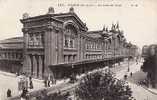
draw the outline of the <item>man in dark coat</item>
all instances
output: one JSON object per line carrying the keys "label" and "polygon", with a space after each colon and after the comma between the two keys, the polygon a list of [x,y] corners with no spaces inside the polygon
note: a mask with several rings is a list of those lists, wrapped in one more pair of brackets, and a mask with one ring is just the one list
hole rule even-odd
{"label": "man in dark coat", "polygon": [[7,91],[7,97],[11,97],[11,90],[9,88]]}
{"label": "man in dark coat", "polygon": [[33,89],[33,86],[32,77],[29,77],[29,83],[30,89]]}
{"label": "man in dark coat", "polygon": [[28,97],[27,96],[28,91],[25,87],[22,92],[21,97],[23,100],[24,100]]}

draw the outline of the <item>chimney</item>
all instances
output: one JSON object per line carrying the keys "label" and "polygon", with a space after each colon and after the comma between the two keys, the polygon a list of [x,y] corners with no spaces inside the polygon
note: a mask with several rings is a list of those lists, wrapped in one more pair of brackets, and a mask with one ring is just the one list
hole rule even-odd
{"label": "chimney", "polygon": [[53,7],[49,7],[48,12],[48,14],[54,14],[54,8]]}
{"label": "chimney", "polygon": [[70,13],[74,13],[74,8],[72,7],[70,7],[69,11]]}
{"label": "chimney", "polygon": [[28,13],[24,13],[23,15],[23,19],[25,19],[29,18],[29,14]]}

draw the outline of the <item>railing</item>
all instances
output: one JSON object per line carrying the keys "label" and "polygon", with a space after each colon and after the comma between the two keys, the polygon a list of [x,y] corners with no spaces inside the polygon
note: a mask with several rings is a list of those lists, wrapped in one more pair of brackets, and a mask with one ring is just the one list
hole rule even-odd
{"label": "railing", "polygon": [[[61,93],[62,94],[69,92],[70,92],[75,89],[75,87],[79,84],[77,83],[73,84],[67,83],[65,84],[64,82],[64,84],[59,86],[47,88],[43,88],[39,90],[34,91],[29,93],[29,96],[30,100],[33,98],[35,98],[40,95],[42,91],[46,90],[46,91],[49,96],[53,95],[53,94],[58,92],[59,90]],[[114,56],[116,57],[111,57],[102,59],[98,59],[94,61],[101,61],[114,60],[118,58],[126,58],[129,56],[116,56],[118,57]],[[20,100],[20,95],[17,96],[9,98],[7,99],[10,100]],[[81,62],[77,62],[79,64],[83,64]]]}
{"label": "railing", "polygon": [[[69,83],[65,83],[67,84],[63,84],[61,85],[60,83],[60,86],[53,87],[47,88],[45,88],[31,92],[30,91],[29,95],[28,99],[29,98],[28,100],[32,100],[32,99],[37,97],[41,95],[42,91],[46,91],[47,95],[47,96],[51,96],[56,93],[60,92],[61,94],[65,94],[65,93],[73,91],[78,84],[78,83],[71,84]],[[21,100],[20,95],[17,96],[8,98],[7,100]]]}

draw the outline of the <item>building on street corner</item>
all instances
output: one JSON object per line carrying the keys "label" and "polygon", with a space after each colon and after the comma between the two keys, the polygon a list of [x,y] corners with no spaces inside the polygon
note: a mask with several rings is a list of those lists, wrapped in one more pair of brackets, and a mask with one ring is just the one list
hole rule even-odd
{"label": "building on street corner", "polygon": [[[127,42],[124,36],[123,32],[119,27],[119,23],[113,24],[111,28],[104,26],[102,30],[89,31],[85,23],[81,21],[81,20],[74,11],[72,6],[67,13],[55,13],[54,7],[50,7],[47,13],[43,15],[31,17],[28,13],[24,13],[23,16],[20,20],[23,25],[22,31],[23,33],[23,37],[17,37],[4,40],[0,41],[0,64],[2,65],[0,69],[11,72],[25,72],[30,75],[36,78],[42,78],[49,75],[49,74],[53,74],[49,66],[54,65],[65,64],[79,62],[89,60],[93,60],[102,59],[120,56],[135,56],[137,53],[137,46]],[[131,44],[131,47],[127,47]]]}

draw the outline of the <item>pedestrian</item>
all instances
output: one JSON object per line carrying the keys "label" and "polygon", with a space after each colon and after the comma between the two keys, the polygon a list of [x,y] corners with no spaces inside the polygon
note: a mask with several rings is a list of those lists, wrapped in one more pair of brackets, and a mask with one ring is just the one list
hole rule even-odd
{"label": "pedestrian", "polygon": [[41,91],[41,100],[49,100],[49,97],[48,97],[46,89],[45,89]]}
{"label": "pedestrian", "polygon": [[21,95],[21,100],[26,100],[27,99],[27,95],[28,91],[26,88],[24,88]]}
{"label": "pedestrian", "polygon": [[33,89],[33,85],[32,78],[30,75],[29,80],[29,85],[30,87],[28,88]]}
{"label": "pedestrian", "polygon": [[47,81],[47,86],[50,87],[50,80]]}
{"label": "pedestrian", "polygon": [[51,75],[49,73],[47,83],[48,87],[50,87],[51,77]]}
{"label": "pedestrian", "polygon": [[127,75],[125,73],[124,77],[125,81],[127,79]]}
{"label": "pedestrian", "polygon": [[138,64],[138,60],[136,58],[136,66]]}
{"label": "pedestrian", "polygon": [[11,90],[9,88],[7,91],[7,97],[11,97]]}
{"label": "pedestrian", "polygon": [[[55,78],[53,74],[51,76],[51,80],[52,84],[57,84],[55,82]],[[65,81],[65,76],[64,79]]]}
{"label": "pedestrian", "polygon": [[45,77],[44,84],[46,88],[47,86],[47,79]]}
{"label": "pedestrian", "polygon": [[146,85],[148,89],[149,87],[149,81],[150,80],[146,79]]}
{"label": "pedestrian", "polygon": [[132,71],[130,74],[131,78],[132,76]]}

